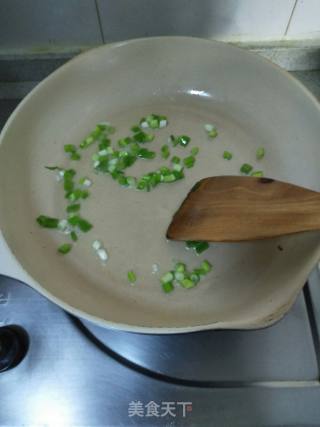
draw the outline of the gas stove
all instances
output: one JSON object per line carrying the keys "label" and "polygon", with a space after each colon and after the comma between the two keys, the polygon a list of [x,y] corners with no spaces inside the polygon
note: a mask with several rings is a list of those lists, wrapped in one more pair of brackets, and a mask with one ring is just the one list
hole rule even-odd
{"label": "gas stove", "polygon": [[[178,335],[149,335],[129,333],[103,328],[68,314],[22,282],[0,275],[0,426],[151,426],[297,426],[320,425],[320,274],[317,268],[312,273],[307,283],[290,312],[276,324],[265,329],[250,331],[209,331]],[[0,85],[0,111],[0,127],[20,100],[35,85],[29,75],[41,78],[66,59],[46,59],[37,70],[37,74],[32,74],[30,61],[19,65],[24,81],[19,81],[16,73],[14,81],[9,82],[0,71],[0,77],[7,82]],[[13,267],[0,254],[0,273],[14,274]],[[301,73],[300,78],[307,84],[314,85],[314,75]]]}

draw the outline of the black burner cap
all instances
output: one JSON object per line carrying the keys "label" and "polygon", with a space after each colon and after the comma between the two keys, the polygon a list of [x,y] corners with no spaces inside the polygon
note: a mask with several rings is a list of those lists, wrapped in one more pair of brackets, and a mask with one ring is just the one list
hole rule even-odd
{"label": "black burner cap", "polygon": [[18,365],[22,360],[26,354],[28,349],[29,340],[26,331],[22,328],[18,326],[14,325],[0,327],[0,372],[2,372],[12,368]]}

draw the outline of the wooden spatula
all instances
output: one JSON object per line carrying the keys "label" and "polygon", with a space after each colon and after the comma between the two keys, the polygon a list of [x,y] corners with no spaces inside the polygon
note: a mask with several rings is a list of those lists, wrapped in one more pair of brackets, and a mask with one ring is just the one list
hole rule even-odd
{"label": "wooden spatula", "polygon": [[320,229],[320,193],[291,184],[267,178],[261,178],[238,176],[219,176],[204,179],[198,182],[189,193],[179,209],[175,214],[167,232],[167,238],[175,240],[186,240],[221,242],[230,242],[263,239],[300,232]]}

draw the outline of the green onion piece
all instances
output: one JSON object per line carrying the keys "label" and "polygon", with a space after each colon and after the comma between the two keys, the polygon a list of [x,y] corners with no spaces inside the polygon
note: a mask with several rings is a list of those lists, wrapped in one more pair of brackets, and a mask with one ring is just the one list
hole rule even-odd
{"label": "green onion piece", "polygon": [[176,279],[179,283],[180,282],[184,279],[185,279],[185,274],[182,272],[175,272],[174,275],[175,281]]}
{"label": "green onion piece", "polygon": [[168,294],[174,290],[174,287],[172,282],[168,282],[166,283],[162,283],[162,287],[163,293],[164,291],[167,295]]}
{"label": "green onion piece", "polygon": [[95,141],[95,139],[91,136],[89,136],[83,140],[80,144],[81,145],[79,145],[81,149],[84,149],[88,147],[94,143]]}
{"label": "green onion piece", "polygon": [[162,175],[161,177],[161,181],[166,183],[175,182],[177,180],[175,175],[173,174],[175,173],[172,173],[168,175]]}
{"label": "green onion piece", "polygon": [[166,144],[161,147],[161,155],[163,159],[167,159],[170,155],[170,153],[169,146]]}
{"label": "green onion piece", "polygon": [[195,284],[191,279],[187,278],[183,279],[180,283],[181,286],[187,289],[189,289],[195,286]]}
{"label": "green onion piece", "polygon": [[162,288],[165,293],[169,293],[173,291],[174,290],[174,286],[172,282],[165,282],[167,283],[162,283]]}
{"label": "green onion piece", "polygon": [[141,130],[140,126],[136,125],[135,125],[131,127],[131,131],[135,133],[137,133],[141,131]]}
{"label": "green onion piece", "polygon": [[75,152],[71,154],[70,159],[76,161],[77,161],[81,159],[81,155],[79,153]]}
{"label": "green onion piece", "polygon": [[183,170],[183,166],[180,164],[175,163],[173,166],[173,169],[174,173],[177,172],[182,172]]}
{"label": "green onion piece", "polygon": [[154,139],[154,135],[145,133],[146,132],[141,131],[137,133],[133,135],[133,137],[136,142],[143,143],[150,142]]}
{"label": "green onion piece", "polygon": [[134,177],[129,176],[128,178],[127,176],[127,185],[131,188],[135,188],[136,186],[136,178]]}
{"label": "green onion piece", "polygon": [[102,130],[106,133],[109,134],[113,134],[115,131],[116,130],[115,127],[111,126],[112,125],[108,122],[97,123],[97,127]]}
{"label": "green onion piece", "polygon": [[140,147],[138,143],[134,142],[135,143],[131,143],[129,149],[130,147],[130,152],[133,156],[137,156],[140,149]]}
{"label": "green onion piece", "polygon": [[175,164],[179,164],[181,160],[180,157],[177,156],[173,156],[171,160],[171,162]]}
{"label": "green onion piece", "polygon": [[253,169],[253,167],[249,164],[245,163],[241,166],[240,171],[242,173],[248,175]]}
{"label": "green onion piece", "polygon": [[57,166],[45,166],[45,168],[52,171],[57,170],[63,170],[63,169]]}
{"label": "green onion piece", "polygon": [[41,227],[54,229],[58,227],[59,219],[51,217],[50,217],[43,215],[39,215],[36,220]]}
{"label": "green onion piece", "polygon": [[93,226],[88,221],[77,215],[75,215],[73,216],[68,218],[68,223],[73,226],[77,226],[82,232],[88,232]]}
{"label": "green onion piece", "polygon": [[70,252],[72,248],[72,244],[68,243],[65,243],[58,247],[58,249],[57,249],[59,253],[64,255]]}
{"label": "green onion piece", "polygon": [[141,148],[138,153],[138,157],[145,159],[151,159],[155,158],[156,154],[154,151],[151,151],[147,150],[149,149]]}
{"label": "green onion piece", "polygon": [[192,139],[188,136],[184,135],[178,137],[179,141],[179,144],[182,146],[187,146],[191,140]]}
{"label": "green onion piece", "polygon": [[88,198],[90,193],[89,192],[88,190],[81,190],[81,197],[82,199],[86,199]]}
{"label": "green onion piece", "polygon": [[169,138],[173,146],[175,146],[180,145],[184,147],[188,145],[191,140],[191,138],[190,137],[185,135],[177,136],[171,135]]}
{"label": "green onion piece", "polygon": [[189,168],[193,167],[195,163],[196,160],[194,156],[189,156],[185,158],[184,158],[183,162],[186,167]]}
{"label": "green onion piece", "polygon": [[168,167],[164,166],[160,168],[159,171],[161,175],[167,175],[171,173],[171,171]]}
{"label": "green onion piece", "polygon": [[128,186],[128,182],[126,177],[124,175],[120,175],[119,177],[118,175],[118,183],[122,186]]}
{"label": "green onion piece", "polygon": [[65,144],[64,147],[64,151],[67,153],[75,153],[77,151],[77,147],[75,145],[71,144]]}
{"label": "green onion piece", "polygon": [[263,171],[253,171],[250,175],[254,177],[263,177],[264,175]]}
{"label": "green onion piece", "polygon": [[78,237],[76,233],[77,232],[71,231],[70,236],[73,241],[77,241],[78,239]]}
{"label": "green onion piece", "polygon": [[136,275],[133,271],[129,271],[127,274],[128,279],[130,283],[135,283],[137,279]]}
{"label": "green onion piece", "polygon": [[186,270],[186,265],[183,263],[180,262],[176,264],[174,270],[177,272],[184,273]]}
{"label": "green onion piece", "polygon": [[208,136],[213,139],[216,137],[217,137],[218,133],[216,129],[212,129],[209,133],[208,131]]}
{"label": "green onion piece", "polygon": [[263,147],[259,147],[256,151],[256,156],[257,160],[260,160],[264,158],[265,154],[265,149]]}
{"label": "green onion piece", "polygon": [[195,286],[200,280],[200,275],[194,272],[192,272],[190,276],[190,281],[191,279]]}
{"label": "green onion piece", "polygon": [[161,280],[161,283],[165,283],[172,282],[174,278],[173,274],[172,272],[168,272],[166,273],[162,276],[160,280]]}
{"label": "green onion piece", "polygon": [[205,260],[201,263],[200,268],[204,273],[205,274],[206,274],[212,270],[212,264],[207,260]]}
{"label": "green onion piece", "polygon": [[233,156],[231,152],[227,151],[224,151],[223,154],[223,158],[227,160],[231,160]]}
{"label": "green onion piece", "polygon": [[102,137],[98,146],[99,150],[100,151],[109,147],[111,143],[110,139],[103,137],[103,139]]}
{"label": "green onion piece", "polygon": [[66,211],[69,213],[74,213],[79,211],[81,206],[80,204],[74,204],[67,206]]}
{"label": "green onion piece", "polygon": [[129,144],[133,142],[133,139],[130,137],[126,137],[118,140],[118,145],[121,147],[125,147],[129,145]]}
{"label": "green onion piece", "polygon": [[209,248],[209,243],[204,241],[187,241],[186,243],[186,247],[194,249],[197,254],[200,254]]}
{"label": "green onion piece", "polygon": [[196,156],[199,152],[199,148],[197,147],[193,147],[191,150],[191,154],[192,156]]}

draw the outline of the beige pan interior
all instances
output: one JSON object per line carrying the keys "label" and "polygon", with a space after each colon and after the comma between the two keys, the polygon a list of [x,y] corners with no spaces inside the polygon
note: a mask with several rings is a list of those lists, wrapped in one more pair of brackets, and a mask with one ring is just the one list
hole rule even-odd
{"label": "beige pan interior", "polygon": [[[271,324],[288,310],[320,255],[319,233],[308,233],[274,240],[235,244],[216,244],[199,258],[185,250],[183,243],[165,241],[165,232],[172,215],[194,183],[207,175],[238,174],[242,162],[252,163],[269,176],[320,191],[320,112],[316,101],[302,86],[285,72],[257,56],[224,44],[200,39],[164,37],[136,40],[98,48],[79,56],[62,67],[43,82],[23,101],[10,118],[1,136],[0,159],[0,227],[10,249],[30,278],[28,283],[69,311],[107,326],[135,331],[167,333],[219,328],[255,328]],[[170,134],[186,134],[192,137],[192,146],[199,146],[200,152],[195,168],[187,171],[185,180],[171,185],[163,185],[148,193],[124,189],[107,176],[97,176],[92,172],[90,159],[93,149],[88,150],[79,163],[73,162],[79,176],[88,175],[94,182],[90,198],[82,203],[82,215],[94,224],[94,229],[82,237],[68,256],[59,256],[55,248],[67,239],[58,232],[41,229],[34,220],[40,213],[63,218],[65,203],[61,186],[44,165],[70,165],[63,152],[64,143],[78,144],[97,122],[109,120],[118,128],[115,138],[127,135],[131,125],[150,112],[168,115],[170,123],[168,128],[156,132],[156,140],[151,147],[161,146]],[[171,268],[173,258],[185,261],[193,267],[206,257],[215,265],[214,273],[192,290],[176,289],[170,296],[163,293],[159,284],[159,276],[151,274],[152,263],[160,264],[160,274]],[[110,257],[106,265],[102,266],[90,246],[95,238],[103,240]],[[132,174],[149,171],[166,162],[142,160],[132,168]],[[219,131],[219,137],[210,143],[203,128],[204,123],[215,123]],[[260,164],[254,159],[257,146],[265,146],[267,156]],[[135,286],[128,285],[126,274],[131,269],[137,272],[138,280]],[[227,149],[234,153],[232,161],[222,160],[222,152]],[[188,149],[179,148],[175,153],[183,157]]]}

